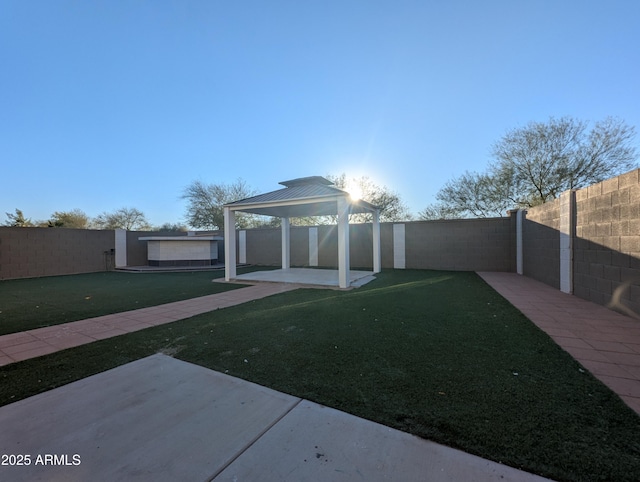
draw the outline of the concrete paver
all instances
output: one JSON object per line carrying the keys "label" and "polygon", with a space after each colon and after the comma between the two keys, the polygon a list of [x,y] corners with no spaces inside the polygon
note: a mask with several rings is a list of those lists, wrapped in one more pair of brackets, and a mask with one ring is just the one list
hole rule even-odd
{"label": "concrete paver", "polygon": [[495,272],[477,273],[490,285],[517,308],[596,377],[622,398],[626,404],[640,414],[640,321],[602,306],[562,292],[528,277],[513,273]]}
{"label": "concrete paver", "polygon": [[25,343],[21,343],[16,345],[4,347],[2,350],[6,355],[11,356],[22,352],[34,350],[47,347],[48,343],[42,340],[33,340]]}
{"label": "concrete paver", "polygon": [[265,283],[196,298],[125,312],[107,315],[68,323],[0,336],[0,366],[36,357],[99,340],[128,333],[194,316],[200,314],[236,305],[299,288],[299,285],[289,284]]}
{"label": "concrete paver", "polygon": [[21,352],[12,354],[9,358],[11,359],[11,363],[25,360],[49,354],[59,350],[59,349],[52,346],[42,346],[44,347],[35,348],[30,350],[22,351]]}
{"label": "concrete paver", "polygon": [[[192,364],[157,354],[0,408],[0,453],[29,455],[32,463],[27,466],[0,466],[0,480],[24,481],[29,480],[125,480],[184,481],[227,480],[271,481],[364,480],[375,482],[385,480],[476,481],[514,481],[537,482],[547,480],[524,472],[415,437],[363,419]],[[38,456],[56,455],[61,464],[36,464]]]}
{"label": "concrete paver", "polygon": [[127,333],[126,331],[118,329],[110,329],[106,331],[102,331],[98,333],[94,333],[91,335],[94,339],[99,340],[110,338],[116,336],[122,335]]}
{"label": "concrete paver", "polygon": [[26,332],[21,332],[19,333],[15,333],[4,335],[0,337],[0,350],[10,347],[27,343],[37,340],[37,338],[31,334]]}

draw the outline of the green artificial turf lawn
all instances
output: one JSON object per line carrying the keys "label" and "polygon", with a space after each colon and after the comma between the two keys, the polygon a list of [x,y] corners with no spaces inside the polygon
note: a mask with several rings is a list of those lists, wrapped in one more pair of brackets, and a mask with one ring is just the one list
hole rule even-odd
{"label": "green artificial turf lawn", "polygon": [[157,352],[164,353],[363,417],[413,434],[557,480],[637,480],[640,473],[640,417],[475,274],[408,270],[382,272],[377,280],[357,290],[341,291],[308,289],[298,290],[133,333],[0,368],[0,404],[5,404]]}
{"label": "green artificial turf lawn", "polygon": [[211,283],[212,279],[225,276],[223,270],[212,271],[157,273],[104,272],[63,276],[0,281],[0,335],[141,308],[217,293],[241,287],[241,285],[218,283]]}

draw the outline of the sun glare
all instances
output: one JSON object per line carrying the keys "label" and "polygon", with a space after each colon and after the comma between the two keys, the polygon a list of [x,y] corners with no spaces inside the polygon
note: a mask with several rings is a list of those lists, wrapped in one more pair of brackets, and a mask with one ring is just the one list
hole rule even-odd
{"label": "sun glare", "polygon": [[347,182],[346,190],[349,194],[351,199],[355,201],[361,199],[362,195],[362,191],[360,187],[355,181],[356,180],[351,180],[348,184]]}

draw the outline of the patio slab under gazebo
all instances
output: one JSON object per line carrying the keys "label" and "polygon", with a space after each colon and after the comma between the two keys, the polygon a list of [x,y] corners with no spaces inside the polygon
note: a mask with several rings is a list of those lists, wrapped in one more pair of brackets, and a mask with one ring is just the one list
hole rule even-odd
{"label": "patio slab under gazebo", "polygon": [[[291,268],[289,269],[282,269],[252,272],[236,276],[234,280],[241,281],[266,282],[295,283],[296,284],[318,286],[339,287],[339,270],[327,269],[299,268]],[[349,287],[359,287],[375,279],[373,271],[363,271],[349,270]]]}

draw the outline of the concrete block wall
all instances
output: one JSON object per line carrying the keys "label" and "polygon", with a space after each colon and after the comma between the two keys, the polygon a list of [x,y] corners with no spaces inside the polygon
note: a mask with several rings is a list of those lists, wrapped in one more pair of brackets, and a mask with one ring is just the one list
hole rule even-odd
{"label": "concrete block wall", "polygon": [[630,172],[583,189],[576,191],[576,220],[573,259],[574,274],[573,283],[574,294],[588,300],[607,305],[624,313],[627,308],[640,315],[640,168]]}
{"label": "concrete block wall", "polygon": [[523,274],[556,288],[560,290],[560,199],[555,199],[544,204],[527,210],[523,226]]}
{"label": "concrete block wall", "polygon": [[[421,221],[401,223],[381,223],[381,262],[383,268],[504,271],[515,271],[514,219],[508,218],[440,221]],[[281,228],[246,230],[246,263],[273,266],[281,266]],[[351,224],[350,229],[350,265],[354,268],[373,269],[372,224]],[[318,267],[336,267],[338,251],[336,226],[317,226]],[[291,226],[291,266],[309,266],[309,228]],[[403,233],[402,240],[398,238],[399,233]],[[401,266],[397,265],[402,258]]]}
{"label": "concrete block wall", "polygon": [[318,266],[323,267],[337,267],[338,263],[338,240],[337,227],[335,224],[330,226],[318,226]]}
{"label": "concrete block wall", "polygon": [[[281,262],[281,232],[280,228],[267,228],[263,229],[254,229],[246,230],[246,263],[251,264],[270,266],[279,266]],[[292,239],[297,228],[291,227]],[[291,248],[296,250],[297,248],[292,241]]]}
{"label": "concrete block wall", "polygon": [[[122,249],[116,242],[117,237],[114,230],[91,230],[56,228],[24,228],[0,227],[0,279],[12,279],[94,272],[115,269],[117,256],[122,254],[114,251]],[[187,233],[135,231],[122,231],[126,241],[124,245],[126,266],[147,266],[147,241],[139,241],[138,237],[156,235],[187,236]],[[214,236],[220,232],[213,232]],[[219,255],[223,256],[223,250]]]}
{"label": "concrete block wall", "polygon": [[[281,241],[282,237],[281,228],[246,229],[246,263],[267,266],[281,266]],[[332,267],[337,265],[337,231],[336,226],[317,226],[318,267]],[[309,227],[291,226],[290,230],[291,242],[291,266],[309,266],[310,257],[309,248]]]}
{"label": "concrete block wall", "polygon": [[[144,231],[126,231],[126,253],[127,251],[126,262],[126,266],[146,266],[148,263],[148,249],[146,241],[139,241],[139,237],[156,235],[159,233]],[[180,233],[174,234],[179,235]]]}
{"label": "concrete block wall", "polygon": [[410,222],[405,223],[405,251],[406,268],[423,269],[489,271],[506,271],[510,272],[515,270],[515,247],[512,243],[512,218],[501,218]]}
{"label": "concrete block wall", "polygon": [[115,249],[114,231],[68,229],[62,228],[24,228],[0,227],[0,279],[9,279],[50,276],[103,271],[113,269],[114,263],[111,249]]}
{"label": "concrete block wall", "polygon": [[381,223],[381,264],[382,268],[394,268],[394,259],[393,236],[393,223]]}
{"label": "concrete block wall", "polygon": [[350,237],[349,241],[350,251],[350,263],[353,268],[362,268],[373,269],[373,249],[372,224],[354,224],[350,226]]}
{"label": "concrete block wall", "polygon": [[303,228],[301,229],[292,227],[290,234],[291,250],[291,256],[290,260],[292,266],[309,266],[309,228]]}
{"label": "concrete block wall", "polygon": [[561,198],[527,210],[523,228],[523,250],[524,274],[564,291],[630,315],[640,315],[640,168],[580,190],[563,193]]}

